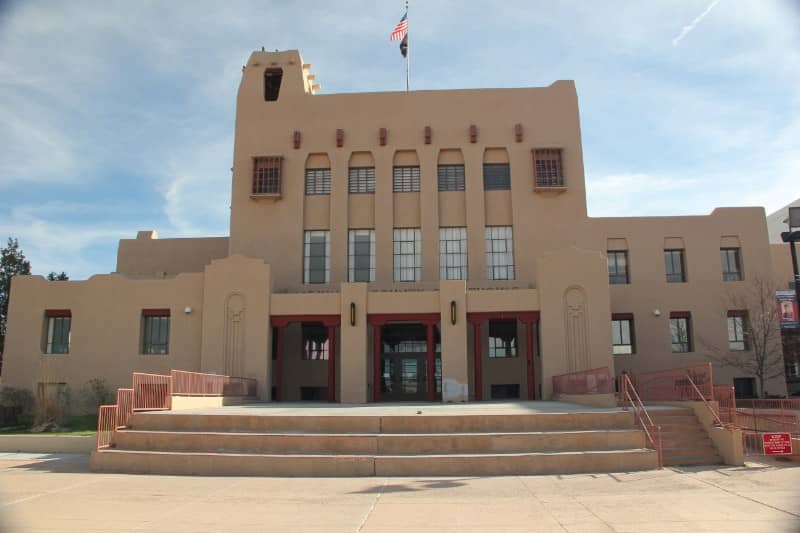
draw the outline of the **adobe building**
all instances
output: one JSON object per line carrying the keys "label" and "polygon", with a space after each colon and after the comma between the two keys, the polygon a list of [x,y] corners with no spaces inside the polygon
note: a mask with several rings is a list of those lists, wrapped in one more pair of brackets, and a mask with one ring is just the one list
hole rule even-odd
{"label": "adobe building", "polygon": [[[719,353],[748,349],[741,327],[749,312],[726,303],[752,280],[772,278],[773,267],[763,208],[718,208],[707,216],[628,218],[588,218],[577,96],[573,81],[559,81],[542,88],[446,90],[323,95],[298,51],[254,52],[244,68],[238,93],[229,238],[159,239],[153,230],[119,244],[117,272],[83,281],[49,282],[38,275],[13,279],[3,383],[40,390],[67,386],[76,389],[93,377],[105,378],[112,388],[128,386],[131,371],[164,373],[173,368],[256,378],[261,400],[327,400],[341,402],[435,401],[456,402],[497,399],[551,399],[553,375],[606,366],[618,373],[677,367],[707,361],[710,348]],[[715,364],[715,382],[736,385],[742,394],[755,393],[753,376]],[[782,376],[767,383],[769,394],[786,394]]]}

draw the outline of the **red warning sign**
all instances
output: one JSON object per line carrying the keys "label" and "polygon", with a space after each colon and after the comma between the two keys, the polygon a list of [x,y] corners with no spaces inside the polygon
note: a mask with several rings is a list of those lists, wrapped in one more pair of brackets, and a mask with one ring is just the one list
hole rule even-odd
{"label": "red warning sign", "polygon": [[763,433],[762,435],[764,455],[792,455],[792,443],[790,433]]}

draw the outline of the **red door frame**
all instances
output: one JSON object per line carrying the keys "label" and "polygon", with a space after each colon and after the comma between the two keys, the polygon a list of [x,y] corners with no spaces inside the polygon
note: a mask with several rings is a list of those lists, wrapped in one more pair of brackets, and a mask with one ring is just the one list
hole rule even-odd
{"label": "red door frame", "polygon": [[329,344],[328,373],[328,380],[327,401],[332,402],[336,401],[335,385],[336,381],[336,343],[335,328],[341,325],[341,315],[272,315],[270,320],[272,326],[277,328],[276,381],[276,400],[280,402],[283,378],[283,328],[292,323],[302,323],[317,322],[328,328]]}
{"label": "red door frame", "polygon": [[394,314],[368,314],[367,319],[368,323],[373,326],[373,402],[380,402],[381,395],[380,384],[382,378],[381,373],[382,352],[381,329],[387,322],[419,322],[426,325],[426,364],[428,377],[427,384],[428,401],[435,401],[435,337],[433,327],[440,322],[440,313],[396,313]]}
{"label": "red door frame", "polygon": [[477,312],[467,313],[467,321],[473,325],[474,338],[473,343],[475,399],[479,401],[482,397],[482,350],[481,325],[489,320],[516,319],[525,324],[526,344],[526,370],[527,400],[535,400],[535,369],[534,358],[536,351],[533,334],[533,325],[539,322],[540,315],[539,311],[500,311],[498,312]]}

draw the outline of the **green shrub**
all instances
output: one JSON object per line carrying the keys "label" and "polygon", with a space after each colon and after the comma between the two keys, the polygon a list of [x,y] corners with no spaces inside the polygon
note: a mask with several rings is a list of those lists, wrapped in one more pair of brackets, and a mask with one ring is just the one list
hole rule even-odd
{"label": "green shrub", "polygon": [[5,386],[7,387],[0,388],[0,427],[19,426],[28,426],[32,424],[33,420],[35,401],[33,393],[28,389]]}
{"label": "green shrub", "polygon": [[81,409],[83,414],[93,414],[98,412],[98,406],[112,404],[116,401],[113,393],[108,386],[106,380],[99,378],[92,378],[85,383],[81,389],[80,394]]}

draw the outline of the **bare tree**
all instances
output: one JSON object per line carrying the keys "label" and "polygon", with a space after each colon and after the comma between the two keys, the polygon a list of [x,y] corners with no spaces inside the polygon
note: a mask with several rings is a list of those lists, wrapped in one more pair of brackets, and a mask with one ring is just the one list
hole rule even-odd
{"label": "bare tree", "polygon": [[724,311],[730,317],[729,310],[743,311],[747,313],[728,321],[729,344],[722,347],[701,338],[699,340],[713,361],[727,367],[735,368],[745,374],[755,376],[758,383],[758,394],[762,399],[765,395],[765,381],[784,376],[784,361],[779,318],[776,300],[776,288],[773,283],[760,277],[738,284],[735,290],[730,290],[723,299]]}

